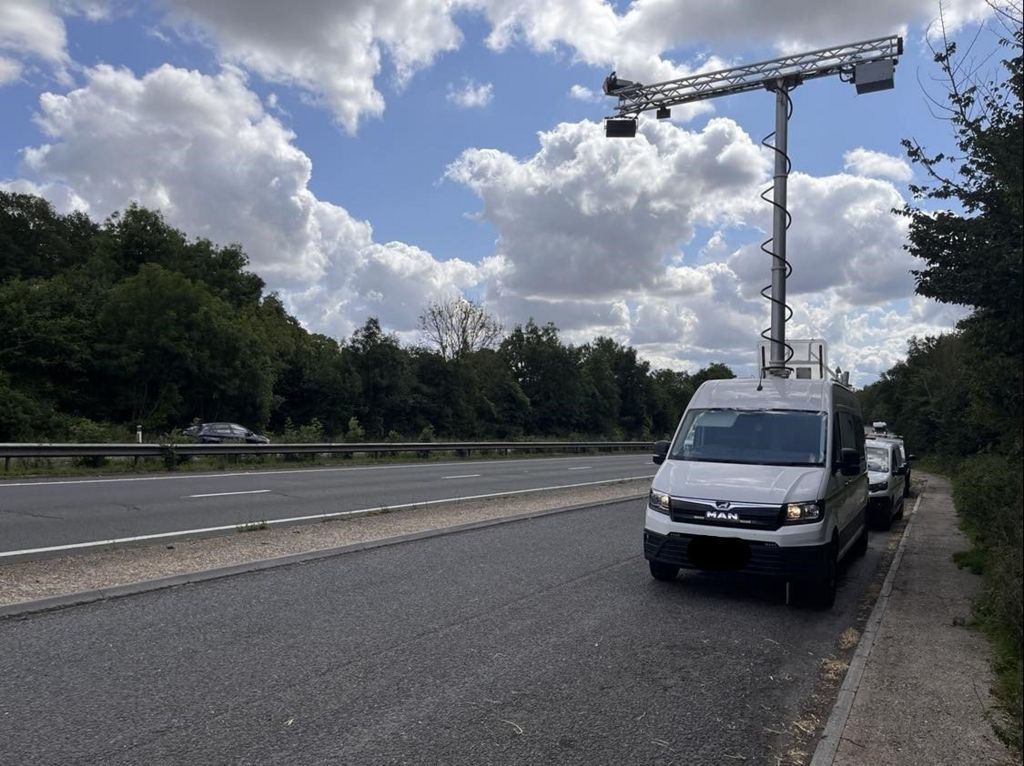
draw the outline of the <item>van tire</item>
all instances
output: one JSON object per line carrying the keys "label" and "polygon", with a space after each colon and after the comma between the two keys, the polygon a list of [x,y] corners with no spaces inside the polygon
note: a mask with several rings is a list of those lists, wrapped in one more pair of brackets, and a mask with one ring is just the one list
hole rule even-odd
{"label": "van tire", "polygon": [[829,548],[829,552],[820,581],[813,583],[811,593],[813,607],[824,610],[829,609],[834,605],[837,590],[838,572],[838,544],[834,539]]}
{"label": "van tire", "polygon": [[861,534],[857,539],[851,549],[851,553],[856,557],[862,557],[867,554],[868,548],[869,536],[867,523],[865,522]]}
{"label": "van tire", "polygon": [[878,520],[879,528],[883,531],[889,531],[891,528],[893,523],[895,500],[890,499],[887,505],[879,516]]}
{"label": "van tire", "polygon": [[655,561],[649,561],[650,573],[655,580],[667,582],[676,580],[680,567]]}

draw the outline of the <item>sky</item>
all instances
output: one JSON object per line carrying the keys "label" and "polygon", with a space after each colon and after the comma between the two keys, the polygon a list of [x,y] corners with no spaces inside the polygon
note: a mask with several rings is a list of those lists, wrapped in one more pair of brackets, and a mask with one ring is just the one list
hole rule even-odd
{"label": "sky", "polygon": [[[770,258],[758,249],[771,227],[771,208],[758,197],[771,182],[772,156],[759,142],[774,126],[774,95],[758,91],[674,109],[671,121],[642,116],[635,139],[605,139],[602,121],[616,104],[600,92],[606,74],[651,83],[831,45],[901,33],[906,42],[893,91],[860,96],[837,77],[806,82],[792,93],[789,259],[790,338],[825,338],[830,358],[865,386],[904,356],[908,338],[950,331],[966,310],[916,297],[911,270],[923,267],[905,251],[907,220],[891,213],[909,200],[908,184],[925,180],[906,160],[899,140],[911,137],[934,151],[950,148],[950,131],[928,100],[943,95],[930,49],[940,31],[936,0],[776,0],[634,0],[293,0],[0,0],[0,189],[45,195],[61,212],[79,208],[98,221],[134,202],[155,209],[190,236],[243,245],[254,269],[308,329],[344,340],[371,315],[409,344],[419,340],[418,317],[429,302],[463,296],[479,302],[505,325],[554,322],[568,342],[584,343],[601,334],[634,346],[655,366],[690,371],[717,360],[752,375],[758,333],[769,324],[770,305],[758,293],[770,280]],[[985,0],[944,0],[941,14],[948,36],[974,45],[981,62],[995,44]]]}

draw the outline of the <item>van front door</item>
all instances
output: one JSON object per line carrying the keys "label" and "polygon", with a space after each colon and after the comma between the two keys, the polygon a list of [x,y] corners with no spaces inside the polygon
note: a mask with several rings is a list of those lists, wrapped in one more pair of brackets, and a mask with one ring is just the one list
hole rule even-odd
{"label": "van front door", "polygon": [[844,410],[838,410],[835,415],[838,436],[835,452],[837,458],[833,463],[833,476],[837,483],[836,494],[837,521],[840,537],[840,549],[844,549],[860,529],[856,522],[861,507],[864,490],[860,476],[844,476],[838,464],[838,457],[843,449],[859,450],[859,454],[864,455],[863,438],[858,446],[857,431],[859,418],[855,418],[853,414]]}

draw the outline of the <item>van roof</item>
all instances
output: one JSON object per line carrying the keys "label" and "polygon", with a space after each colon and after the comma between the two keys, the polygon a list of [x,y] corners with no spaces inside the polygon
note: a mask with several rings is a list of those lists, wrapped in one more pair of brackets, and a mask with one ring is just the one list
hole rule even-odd
{"label": "van roof", "polygon": [[757,379],[731,379],[707,381],[698,388],[688,406],[696,408],[713,408],[807,410],[821,412],[830,410],[833,387],[839,385],[830,380],[799,380],[769,377],[762,379],[759,391]]}

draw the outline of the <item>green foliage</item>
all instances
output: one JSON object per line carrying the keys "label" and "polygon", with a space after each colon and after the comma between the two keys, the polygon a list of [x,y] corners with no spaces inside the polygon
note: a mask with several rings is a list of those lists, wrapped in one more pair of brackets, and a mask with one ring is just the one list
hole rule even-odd
{"label": "green foliage", "polygon": [[301,444],[313,444],[326,443],[327,437],[323,424],[316,418],[312,418],[306,425],[296,427],[289,417],[285,423],[284,429],[279,438],[274,440],[284,443]]}
{"label": "green foliage", "polygon": [[13,279],[48,278],[83,263],[90,256],[91,242],[98,228],[84,215],[78,212],[64,217],[56,213],[48,201],[35,195],[0,193],[0,283]]}
{"label": "green foliage", "polygon": [[344,442],[360,442],[365,439],[366,433],[357,418],[353,416],[349,421],[347,430],[344,436]]}
{"label": "green foliage", "polygon": [[[1024,550],[1022,484],[1022,447],[1024,363],[1021,301],[1024,228],[1021,167],[1024,156],[1022,25],[1019,6],[992,5],[1005,33],[1001,41],[1011,54],[1003,61],[1006,77],[1000,82],[978,82],[948,39],[934,54],[947,88],[945,114],[953,130],[958,156],[931,155],[915,141],[904,141],[910,159],[925,171],[927,183],[910,187],[916,201],[900,211],[910,219],[908,250],[927,265],[916,273],[918,294],[973,309],[954,334],[910,341],[907,358],[861,394],[868,420],[885,420],[905,436],[910,450],[934,453],[943,464],[965,457],[954,477],[954,501],[975,548],[957,557],[959,563],[983,574],[985,588],[975,607],[979,622],[995,644],[999,697],[1014,719],[1014,730],[1000,733],[1019,751],[1022,743],[1022,587]],[[920,207],[921,200],[936,203],[938,210]]]}
{"label": "green foliage", "polygon": [[1020,460],[994,454],[984,454],[965,459],[954,479],[954,500],[973,543],[972,549],[959,556],[958,563],[983,576],[983,593],[975,605],[975,615],[981,627],[992,638],[996,652],[996,673],[999,695],[1008,711],[1017,718],[1017,729],[1001,733],[1019,752],[1021,745],[1020,711],[1024,696],[1021,647],[1024,640],[1024,595],[1021,590],[1024,579],[1024,465]]}
{"label": "green foliage", "polygon": [[633,348],[605,336],[579,347],[563,342],[554,324],[518,326],[495,348],[501,329],[478,305],[452,302],[458,342],[443,349],[405,348],[372,317],[344,342],[305,330],[276,295],[263,295],[263,281],[246,270],[247,260],[239,245],[219,247],[204,239],[193,240],[167,224],[160,214],[134,205],[96,225],[81,213],[62,217],[38,196],[0,194],[0,439],[24,441],[78,439],[102,441],[132,439],[136,423],[172,444],[185,426],[193,422],[232,421],[278,435],[275,440],[317,442],[337,434],[349,441],[419,439],[424,440],[563,438],[647,439],[671,433],[695,388],[705,379],[733,375],[724,365],[712,365],[694,374],[651,369]]}
{"label": "green foliage", "polygon": [[530,320],[525,327],[517,325],[500,346],[500,351],[513,378],[530,404],[526,429],[535,434],[563,435],[569,433],[580,418],[584,405],[582,376],[579,363],[581,354],[579,350],[561,343],[556,326],[550,323],[540,327]]}
{"label": "green foliage", "polygon": [[[915,141],[903,141],[911,159],[927,172],[928,183],[910,186],[916,199],[937,200],[942,210],[925,210],[908,205],[902,213],[910,218],[909,252],[927,262],[926,268],[916,272],[919,293],[947,303],[967,305],[975,309],[967,324],[993,339],[992,345],[1020,349],[1022,322],[1020,303],[1022,281],[1022,145],[1024,138],[1021,104],[1022,89],[1022,26],[1016,18],[1002,42],[1013,54],[1003,62],[1008,76],[1000,82],[980,83],[963,77],[955,43],[947,41],[934,54],[947,86],[946,116],[953,129],[959,156],[930,155]],[[955,202],[961,210],[949,208]]]}
{"label": "green foliage", "polygon": [[261,427],[269,415],[273,384],[268,351],[246,315],[210,293],[205,286],[155,264],[147,264],[112,289],[98,319],[103,341],[98,342],[99,366],[116,395],[110,410],[112,419],[142,423],[149,428],[165,428],[189,418],[195,412],[216,414],[228,410],[244,421]]}
{"label": "green foliage", "polygon": [[13,387],[10,376],[0,369],[0,442],[29,442],[36,441],[40,435],[50,431],[54,413],[46,404],[27,394]]}

